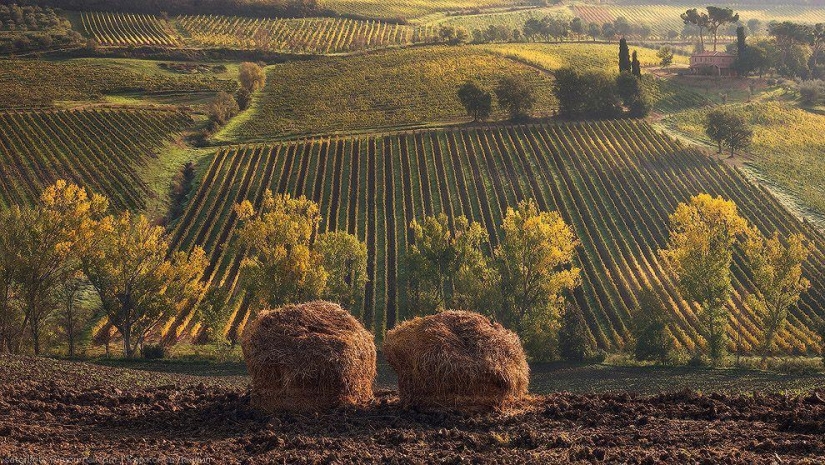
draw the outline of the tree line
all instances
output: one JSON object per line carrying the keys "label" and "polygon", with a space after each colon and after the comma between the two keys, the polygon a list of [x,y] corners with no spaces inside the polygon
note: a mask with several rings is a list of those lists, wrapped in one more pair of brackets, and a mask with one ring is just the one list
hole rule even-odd
{"label": "tree line", "polygon": [[737,30],[737,42],[728,46],[728,52],[737,55],[736,69],[742,76],[757,72],[760,76],[772,70],[783,77],[807,79],[821,79],[825,74],[825,65],[823,58],[825,51],[825,23],[810,25],[787,22],[775,22],[768,25],[769,37],[748,41],[744,30],[741,26]]}
{"label": "tree line", "polygon": [[263,2],[255,0],[144,0],[140,1],[120,0],[0,0],[1,3],[9,5],[15,3],[24,6],[32,5],[36,6],[58,8],[71,11],[98,11],[132,13],[157,15],[163,12],[176,15],[191,14],[262,17],[299,17],[328,15],[332,13],[321,6],[317,0],[276,0]]}
{"label": "tree line", "polygon": [[[46,189],[34,207],[14,207],[0,214],[0,224],[7,233],[0,237],[0,351],[17,353],[29,349],[42,354],[48,343],[62,337],[73,356],[80,332],[94,319],[105,318],[120,336],[126,358],[138,354],[162,321],[194,311],[210,339],[219,341],[234,298],[225,288],[206,284],[201,278],[209,260],[199,246],[188,253],[170,250],[169,234],[143,216],[128,212],[107,214],[107,199],[61,180]],[[582,312],[569,298],[581,282],[574,258],[580,242],[558,212],[540,210],[534,201],[527,199],[506,211],[500,242],[493,248],[483,226],[464,217],[430,216],[409,223],[413,241],[405,257],[401,280],[415,315],[427,315],[452,307],[481,312],[519,333],[532,360],[566,359],[580,361],[597,355]],[[670,217],[669,238],[660,255],[675,279],[680,296],[698,308],[699,331],[707,342],[702,352],[716,362],[724,355],[732,287],[731,267],[734,248],[743,250],[755,288],[745,301],[760,318],[761,335],[760,350],[764,357],[771,354],[790,311],[810,285],[802,273],[802,265],[813,247],[801,235],[765,237],[738,214],[734,203],[702,193],[681,204]],[[240,284],[253,310],[324,298],[355,310],[361,308],[367,279],[367,245],[345,232],[318,233],[321,220],[319,205],[305,198],[267,193],[257,209],[248,200],[235,207],[240,226],[234,235],[238,245],[248,252],[242,263]],[[666,360],[670,355],[669,312],[652,287],[637,290],[638,307],[632,318],[633,350],[640,360]],[[92,312],[79,303],[91,294],[97,302]]]}

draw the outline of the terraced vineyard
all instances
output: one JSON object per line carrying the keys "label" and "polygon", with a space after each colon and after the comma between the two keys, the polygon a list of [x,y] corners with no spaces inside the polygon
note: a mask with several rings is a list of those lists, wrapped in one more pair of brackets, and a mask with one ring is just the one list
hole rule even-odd
{"label": "terraced vineyard", "polygon": [[[251,145],[224,149],[218,152],[174,233],[175,245],[184,251],[203,244],[212,260],[204,279],[236,289],[241,256],[230,243],[236,223],[232,207],[244,199],[259,202],[265,189],[306,196],[320,203],[325,220],[321,229],[353,232],[368,244],[370,284],[366,292],[366,306],[354,312],[380,338],[383,331],[409,316],[400,266],[412,236],[405,227],[413,219],[440,212],[467,216],[481,223],[490,234],[490,247],[497,245],[506,208],[525,198],[534,198],[542,208],[560,211],[582,243],[576,260],[583,269],[583,285],[575,294],[575,302],[585,311],[591,337],[602,348],[615,351],[627,341],[631,310],[635,307],[638,289],[650,285],[671,308],[673,319],[669,329],[678,347],[691,349],[699,341],[695,309],[680,299],[656,252],[666,243],[668,214],[681,202],[702,191],[734,199],[744,215],[764,232],[803,232],[815,241],[816,250],[804,268],[813,285],[780,337],[782,348],[799,352],[814,351],[818,340],[812,328],[821,322],[825,293],[825,239],[811,228],[795,219],[772,197],[731,168],[658,133],[644,122],[624,120],[610,122],[503,126],[406,132],[395,135],[323,138],[266,145]],[[758,320],[742,300],[751,287],[741,253],[737,253],[734,269],[735,285],[730,331],[741,331],[745,350],[754,346]],[[225,328],[232,336],[243,330],[248,314],[240,295]],[[180,315],[165,326],[167,336],[174,337],[198,329],[191,324],[191,315]]]}
{"label": "terraced vineyard", "polygon": [[190,116],[180,112],[145,110],[70,110],[72,111],[0,112],[0,209],[16,204],[25,205],[37,198],[44,188],[58,179],[68,179],[108,197],[115,209],[144,207],[148,188],[135,171],[143,166],[171,136],[191,123]]}
{"label": "terraced vineyard", "polygon": [[94,38],[102,46],[156,46],[173,47],[181,45],[179,38],[172,30],[168,22],[156,16],[140,14],[94,12],[83,12],[81,16],[81,22],[87,36]]}
{"label": "terraced vineyard", "polygon": [[176,22],[187,42],[193,45],[207,47],[220,47],[321,54],[338,53],[377,48],[406,45],[427,39],[424,29],[377,21],[362,21],[350,19],[327,18],[279,19],[263,19],[211,16],[183,16],[177,18]]}

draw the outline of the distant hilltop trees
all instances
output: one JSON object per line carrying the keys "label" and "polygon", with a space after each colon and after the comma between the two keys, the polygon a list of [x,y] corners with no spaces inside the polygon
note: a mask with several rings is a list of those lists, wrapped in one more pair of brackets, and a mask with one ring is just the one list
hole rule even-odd
{"label": "distant hilltop trees", "polygon": [[317,0],[273,0],[264,2],[253,0],[143,0],[139,1],[125,0],[0,0],[0,4],[36,5],[43,7],[50,7],[76,11],[98,11],[125,12],[147,14],[158,14],[162,12],[170,14],[203,14],[253,16],[270,17],[274,16],[293,17],[315,16],[330,13],[322,8]]}

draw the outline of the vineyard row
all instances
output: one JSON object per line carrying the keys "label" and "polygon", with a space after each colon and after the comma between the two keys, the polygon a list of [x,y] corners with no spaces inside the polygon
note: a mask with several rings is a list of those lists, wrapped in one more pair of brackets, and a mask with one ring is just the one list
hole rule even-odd
{"label": "vineyard row", "polygon": [[[821,322],[825,293],[825,241],[815,230],[790,215],[773,197],[734,170],[658,133],[645,123],[624,120],[611,122],[527,125],[423,131],[383,136],[314,139],[298,142],[228,148],[217,153],[174,233],[174,246],[187,251],[200,244],[208,251],[211,264],[204,279],[234,289],[239,297],[225,329],[233,336],[241,332],[249,313],[237,283],[242,253],[230,243],[237,224],[232,206],[245,199],[260,203],[264,190],[306,196],[319,203],[325,219],[322,230],[346,230],[368,243],[369,282],[364,309],[352,310],[380,338],[385,330],[411,316],[402,280],[404,255],[412,239],[406,227],[412,219],[443,212],[452,217],[463,215],[482,224],[490,235],[488,250],[501,240],[500,226],[507,209],[526,197],[535,199],[541,208],[560,212],[582,243],[575,260],[582,269],[582,285],[573,296],[586,315],[591,339],[601,347],[612,351],[626,344],[639,290],[649,286],[670,306],[673,318],[668,328],[678,348],[690,349],[700,341],[695,307],[681,299],[657,252],[666,243],[668,216],[677,204],[698,193],[707,192],[734,200],[745,217],[767,234],[777,229],[783,234],[801,231],[813,240],[817,249],[805,265],[805,274],[814,284],[790,317],[790,323],[778,338],[782,349],[797,352],[816,351],[815,327]],[[741,340],[744,350],[754,349],[759,331],[758,317],[743,301],[753,287],[741,252],[737,250],[733,267],[735,292],[730,307],[732,340]],[[169,321],[164,328],[168,337],[182,336],[198,329],[188,313]]]}

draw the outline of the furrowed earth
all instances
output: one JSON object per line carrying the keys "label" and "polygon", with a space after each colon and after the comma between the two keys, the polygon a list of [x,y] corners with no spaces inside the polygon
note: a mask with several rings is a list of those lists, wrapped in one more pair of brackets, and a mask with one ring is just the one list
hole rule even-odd
{"label": "furrowed earth", "polygon": [[587,394],[564,392],[533,396],[511,412],[469,415],[404,411],[392,386],[380,386],[373,404],[359,409],[340,409],[322,414],[291,414],[263,415],[250,408],[245,376],[202,377],[105,367],[90,364],[5,356],[0,359],[0,463],[50,463],[58,460],[91,463],[226,463],[346,463],[367,461],[385,463],[528,463],[583,462],[630,463],[821,463],[825,458],[825,389],[793,393],[701,393],[689,390],[650,395],[616,392]]}

